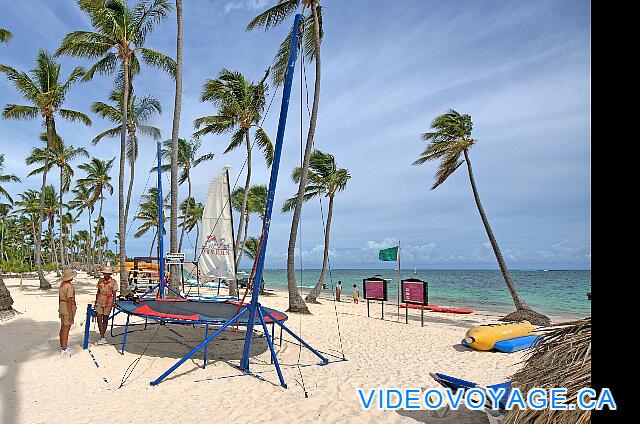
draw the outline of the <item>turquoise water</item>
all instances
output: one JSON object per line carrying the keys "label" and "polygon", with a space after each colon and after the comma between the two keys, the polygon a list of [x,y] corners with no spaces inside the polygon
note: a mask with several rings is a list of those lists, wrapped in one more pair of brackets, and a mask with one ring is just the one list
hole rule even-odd
{"label": "turquoise water", "polygon": [[[401,278],[418,278],[429,282],[429,303],[444,306],[464,306],[479,310],[509,312],[514,310],[513,303],[500,272],[496,270],[415,270],[402,270]],[[591,291],[591,271],[571,271],[567,270],[551,271],[515,271],[511,273],[520,293],[528,304],[541,313],[570,318],[583,318],[591,315],[591,302],[586,298],[586,293]],[[391,278],[388,288],[389,302],[396,302],[398,276],[397,271],[386,269],[349,269],[347,270],[332,270],[332,280],[327,274],[325,282],[329,288],[339,280],[342,281],[344,295],[350,296],[353,284],[357,284],[362,291],[362,279],[379,273],[384,278]],[[264,277],[267,288],[287,289],[286,270],[265,270]],[[316,284],[320,270],[311,269],[302,271],[302,279],[299,270],[296,271],[297,284],[304,290]]]}

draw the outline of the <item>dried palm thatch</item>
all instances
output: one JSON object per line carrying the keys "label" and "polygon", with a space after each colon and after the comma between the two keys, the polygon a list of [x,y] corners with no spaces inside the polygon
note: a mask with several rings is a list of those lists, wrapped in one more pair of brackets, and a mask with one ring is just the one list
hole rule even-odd
{"label": "dried palm thatch", "polygon": [[[557,324],[540,331],[542,338],[527,355],[524,362],[524,367],[514,374],[511,379],[524,394],[534,387],[538,387],[548,389],[562,387],[567,388],[567,403],[576,403],[578,391],[582,388],[591,386],[591,317],[581,320]],[[523,411],[516,408],[508,412],[503,424],[528,423],[534,423],[583,424],[591,421],[591,412],[577,409],[572,411],[555,411],[548,409],[538,411],[529,409]]]}
{"label": "dried palm thatch", "polygon": [[520,309],[508,314],[504,317],[500,318],[500,321],[511,322],[517,322],[525,320],[529,321],[533,325],[545,326],[549,326],[551,323],[550,318],[544,315],[534,311],[530,309]]}

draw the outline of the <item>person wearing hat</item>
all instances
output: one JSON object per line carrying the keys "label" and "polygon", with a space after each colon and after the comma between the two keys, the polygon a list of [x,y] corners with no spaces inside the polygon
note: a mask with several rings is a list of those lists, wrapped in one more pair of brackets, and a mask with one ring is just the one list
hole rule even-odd
{"label": "person wearing hat", "polygon": [[97,314],[97,319],[100,335],[100,337],[96,344],[106,344],[107,342],[104,336],[106,331],[109,316],[114,303],[115,298],[118,287],[117,283],[111,276],[114,271],[112,266],[104,266],[102,269],[103,277],[98,280],[97,287],[96,300],[94,304],[94,307]]}
{"label": "person wearing hat", "polygon": [[71,355],[72,353],[68,348],[68,340],[70,328],[74,321],[76,311],[75,290],[72,281],[76,276],[77,274],[72,268],[65,268],[60,279],[61,283],[59,287],[59,315],[61,322],[61,326],[59,334],[61,354]]}

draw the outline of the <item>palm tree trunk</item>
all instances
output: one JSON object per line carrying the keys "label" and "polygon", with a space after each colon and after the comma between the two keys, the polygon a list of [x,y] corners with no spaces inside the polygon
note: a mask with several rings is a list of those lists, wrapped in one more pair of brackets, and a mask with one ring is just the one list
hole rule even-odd
{"label": "palm tree trunk", "polygon": [[186,227],[186,220],[188,216],[189,212],[189,204],[191,197],[192,188],[190,176],[190,173],[188,173],[187,176],[188,189],[187,206],[185,213],[182,220],[182,227],[180,239],[179,244],[179,251],[182,251],[183,241],[185,233]]}
{"label": "palm tree trunk", "polygon": [[[252,168],[252,155],[250,135],[249,129],[247,129],[245,133],[245,138],[247,150],[247,172],[244,190],[243,201],[239,216],[238,230],[237,231],[235,245],[235,254],[236,258],[241,255],[240,250],[240,243],[242,235],[243,219],[246,213]],[[237,282],[235,279],[231,279],[229,285],[229,294],[236,297],[238,293],[237,288]]]}
{"label": "palm tree trunk", "polygon": [[2,275],[2,273],[0,270],[0,311],[11,311],[12,309],[13,300],[11,296],[9,291],[5,285]]}
{"label": "palm tree trunk", "polygon": [[122,107],[122,121],[121,130],[120,151],[119,170],[118,193],[119,227],[119,244],[120,250],[119,254],[120,276],[120,294],[126,294],[130,292],[127,279],[126,266],[126,226],[124,196],[124,185],[126,158],[126,145],[130,81],[129,80],[129,58],[125,57],[123,60],[123,69],[124,77]]}
{"label": "palm tree trunk", "polygon": [[153,236],[152,243],[149,254],[149,257],[152,257],[153,252],[153,248],[155,244],[157,235],[157,230],[154,230],[154,234]]}
{"label": "palm tree trunk", "polygon": [[[40,208],[38,216],[38,232],[34,240],[35,247],[35,251],[34,253],[40,289],[47,290],[52,288],[51,284],[45,279],[42,267],[42,227],[44,219],[44,207],[45,201],[44,194],[46,186],[47,171],[46,167],[43,172],[41,195],[40,196]],[[47,136],[47,147],[51,148],[53,141],[54,127],[53,118],[46,116],[45,121]]]}
{"label": "palm tree trunk", "polygon": [[517,290],[515,283],[512,279],[491,228],[481,203],[475,182],[467,150],[465,148],[464,154],[475,202],[495,255],[504,279],[506,285],[511,295],[517,310],[530,309],[530,308],[522,298]]}
{"label": "palm tree trunk", "polygon": [[[103,203],[104,197],[102,196],[102,192],[100,192],[99,197],[100,195],[100,199],[99,214],[97,220],[97,226],[94,237],[93,250],[95,253],[98,240],[99,234],[98,229],[101,224],[101,220],[103,207]],[[97,275],[97,270],[95,260],[93,262],[93,271],[94,275]],[[104,229],[102,229],[101,233],[104,233]]]}
{"label": "palm tree trunk", "polygon": [[59,263],[57,255],[56,245],[54,235],[54,230],[53,215],[51,215],[49,219],[49,225],[48,227],[50,232],[51,254],[51,262],[56,265],[56,274],[59,278],[60,274],[61,276],[60,272]]}
{"label": "palm tree trunk", "polygon": [[86,258],[85,267],[86,271],[89,267],[89,263],[90,261],[94,263],[93,259],[93,255],[91,253],[90,249],[92,237],[92,219],[91,208],[87,208],[88,210],[88,218],[89,220],[88,225],[89,237],[89,241],[88,245],[85,245],[86,249],[85,248],[86,252],[85,256]]}
{"label": "palm tree trunk", "polygon": [[63,200],[63,169],[64,168],[60,167],[60,184],[59,207],[59,220],[60,242],[60,265],[62,269],[66,266],[65,255],[65,248],[63,226],[63,216],[62,212]]}
{"label": "palm tree trunk", "polygon": [[134,182],[135,174],[135,163],[133,158],[131,158],[130,163],[130,182],[129,180],[127,195],[125,207],[125,222],[128,222],[128,217],[131,198],[132,190]]}
{"label": "palm tree trunk", "polygon": [[305,298],[305,302],[318,303],[317,299],[323,289],[324,283],[324,277],[328,266],[329,254],[330,231],[331,227],[333,207],[334,195],[329,195],[329,202],[327,214],[327,218],[325,231],[324,246],[323,263],[318,282]]}
{"label": "palm tree trunk", "polygon": [[[178,145],[179,129],[181,109],[182,85],[182,64],[183,60],[182,47],[183,41],[182,0],[176,0],[177,27],[176,48],[176,79],[174,109],[172,130],[171,147],[171,187],[170,200],[171,204],[170,215],[170,250],[174,253],[178,251],[178,188]],[[176,272],[170,272],[170,285],[176,293],[180,291],[180,278],[177,266],[172,266]]]}
{"label": "palm tree trunk", "polygon": [[243,255],[246,243],[248,236],[248,226],[250,218],[250,212],[247,210],[245,213],[245,217],[244,221],[242,242],[240,248],[239,250],[238,248],[238,254],[236,260],[236,269],[239,267],[241,259]]}
{"label": "palm tree trunk", "polygon": [[304,301],[301,296],[296,283],[295,274],[295,266],[294,257],[296,240],[302,207],[305,188],[307,183],[308,171],[310,157],[313,147],[313,143],[317,122],[320,92],[321,63],[320,56],[320,43],[319,20],[316,8],[312,5],[311,9],[314,23],[314,39],[316,51],[315,60],[315,75],[314,96],[305,150],[295,208],[293,214],[288,248],[287,267],[287,273],[289,297],[289,307],[286,311],[306,313],[310,313]]}
{"label": "palm tree trunk", "polygon": [[197,257],[199,250],[199,226],[196,221],[196,236],[194,254],[194,261],[195,261],[199,258]]}

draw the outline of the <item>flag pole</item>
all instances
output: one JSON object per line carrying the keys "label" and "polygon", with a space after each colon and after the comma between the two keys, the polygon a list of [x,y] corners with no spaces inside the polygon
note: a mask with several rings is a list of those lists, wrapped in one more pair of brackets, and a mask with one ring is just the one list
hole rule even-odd
{"label": "flag pole", "polygon": [[400,293],[401,287],[400,289],[401,284],[400,267],[400,242],[399,240],[398,247],[397,257],[398,281],[398,285],[397,306],[397,317],[399,323],[400,305]]}

